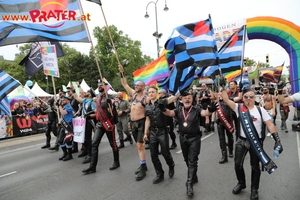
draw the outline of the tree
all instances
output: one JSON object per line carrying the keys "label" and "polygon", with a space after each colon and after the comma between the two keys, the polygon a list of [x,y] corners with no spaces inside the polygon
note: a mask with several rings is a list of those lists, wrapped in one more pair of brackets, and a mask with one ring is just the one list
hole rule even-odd
{"label": "tree", "polygon": [[[153,60],[149,56],[143,55],[140,49],[141,47],[141,42],[130,39],[128,35],[123,35],[123,32],[118,30],[114,25],[108,27],[117,52],[114,51],[108,32],[106,27],[96,27],[94,30],[94,36],[97,38],[98,42],[95,48],[98,61],[100,65],[100,69],[103,77],[104,77],[113,85],[114,89],[119,90],[124,90],[120,82],[120,77],[118,71],[118,63],[116,57],[117,53],[120,62],[123,66],[125,71],[125,75],[127,78],[129,85],[133,85],[132,72],[145,65]],[[90,57],[94,58],[93,52],[90,52]]]}

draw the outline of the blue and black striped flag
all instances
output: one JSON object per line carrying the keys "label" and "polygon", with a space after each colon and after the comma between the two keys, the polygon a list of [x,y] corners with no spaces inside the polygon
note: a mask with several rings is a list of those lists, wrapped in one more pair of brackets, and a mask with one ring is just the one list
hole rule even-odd
{"label": "blue and black striped flag", "polygon": [[[246,25],[243,25],[240,29],[233,34],[223,45],[220,49],[219,52],[219,62],[222,73],[226,78],[226,74],[233,72],[237,70],[241,70],[243,59],[245,36],[246,31],[245,29]],[[216,75],[220,75],[219,67],[218,65],[214,65],[214,66],[207,67],[202,74],[202,76],[206,76],[212,78],[213,80]],[[197,72],[196,70],[196,74],[200,74]]]}
{"label": "blue and black striped flag", "polygon": [[0,70],[0,102],[3,99],[11,92],[21,84],[12,77],[4,71],[1,68]]}
{"label": "blue and black striped flag", "polygon": [[211,18],[209,17],[208,19],[194,23],[188,24],[175,28],[170,38],[165,45],[165,49],[170,51],[175,54],[175,65],[172,70],[170,76],[166,80],[159,82],[159,86],[162,87],[166,84],[168,88],[170,93],[174,94],[178,91],[184,90],[188,88],[192,83],[194,79],[195,71],[198,68],[205,68],[209,66],[217,64],[217,60],[218,54],[212,26]]}
{"label": "blue and black striped flag", "polygon": [[9,101],[7,97],[7,96],[3,98],[0,102],[0,114],[2,115],[6,115],[10,117],[12,117],[10,107]]}
{"label": "blue and black striped flag", "polygon": [[78,0],[62,0],[58,1],[44,0],[20,0],[16,1],[0,0],[0,46],[23,43],[42,41],[52,41],[75,42],[89,42],[89,38],[84,23],[81,19],[83,13],[80,7]]}

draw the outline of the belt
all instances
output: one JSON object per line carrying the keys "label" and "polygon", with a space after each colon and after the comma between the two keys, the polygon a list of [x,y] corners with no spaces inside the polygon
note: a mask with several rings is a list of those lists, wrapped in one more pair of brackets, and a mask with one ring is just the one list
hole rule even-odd
{"label": "belt", "polygon": [[196,137],[200,135],[194,135],[196,134],[191,135],[187,134],[181,134],[180,136],[185,138],[186,139]]}
{"label": "belt", "polygon": [[156,131],[161,130],[165,130],[166,127],[150,127],[150,130]]}

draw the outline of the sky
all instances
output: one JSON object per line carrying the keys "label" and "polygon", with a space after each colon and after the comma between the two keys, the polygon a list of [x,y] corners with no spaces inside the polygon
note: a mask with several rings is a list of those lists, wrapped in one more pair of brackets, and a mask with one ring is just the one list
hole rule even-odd
{"label": "sky", "polygon": [[[102,9],[97,4],[83,0],[81,0],[84,13],[89,13],[91,17],[91,21],[87,22],[89,32],[92,36],[93,29],[97,26],[101,27],[106,26],[105,19],[108,25],[114,25],[131,39],[141,41],[141,51],[145,54],[153,58],[157,58],[157,46],[155,37],[152,35],[156,30],[155,4],[157,8],[157,18],[158,32],[163,34],[159,42],[159,46],[163,47],[175,27],[182,25],[207,19],[210,13],[214,27],[243,19],[261,16],[269,16],[282,18],[300,26],[300,1],[298,0],[238,0],[216,0],[212,1],[190,0],[155,0],[151,2],[150,0],[101,0],[102,4]],[[289,65],[289,59],[288,55],[284,49],[276,43],[264,40],[251,40],[246,43],[244,56],[259,62],[265,62],[266,55],[269,55],[269,64],[272,66],[278,66],[285,62],[285,65]],[[8,46],[0,47],[0,53],[5,59],[12,60],[19,51],[15,44]],[[88,54],[91,47],[91,43],[68,43],[70,46],[75,48],[83,53]],[[150,18],[145,18],[146,6]],[[166,3],[169,9],[166,13],[164,9]],[[97,41],[93,38],[93,44],[96,45]],[[288,74],[285,68],[283,73]],[[103,17],[102,10],[104,14],[105,18]]]}

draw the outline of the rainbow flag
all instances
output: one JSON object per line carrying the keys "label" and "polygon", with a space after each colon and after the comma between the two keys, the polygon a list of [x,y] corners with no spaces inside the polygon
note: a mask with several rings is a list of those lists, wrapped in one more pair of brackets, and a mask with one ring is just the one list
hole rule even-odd
{"label": "rainbow flag", "polygon": [[133,72],[134,79],[134,83],[138,81],[143,81],[145,84],[146,85],[156,84],[156,81],[159,80],[163,79],[169,76],[170,70],[169,71],[169,66],[166,54],[162,54],[159,58],[153,61],[149,64]]}
{"label": "rainbow flag", "polygon": [[128,95],[124,92],[122,92],[123,101],[124,100],[128,100]]}

